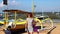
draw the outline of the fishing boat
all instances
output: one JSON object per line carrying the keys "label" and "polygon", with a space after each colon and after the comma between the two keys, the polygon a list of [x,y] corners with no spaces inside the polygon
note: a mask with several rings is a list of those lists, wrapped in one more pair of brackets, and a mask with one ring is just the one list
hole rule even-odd
{"label": "fishing boat", "polygon": [[[13,23],[13,25],[12,24],[10,26],[8,26],[11,31],[16,31],[16,30],[23,29],[25,28],[26,19],[25,20],[24,19],[22,19],[22,17],[18,18],[19,16],[17,16],[17,14],[24,14],[26,16],[28,13],[30,13],[30,12],[26,12],[21,10],[3,10],[5,15],[5,22],[7,23],[6,21],[9,20],[9,17],[8,14],[12,14],[13,13],[14,14],[14,17],[13,17],[14,19],[13,19],[14,21],[11,20],[11,21],[9,21],[9,23],[7,25],[9,25],[10,22],[12,22]],[[26,18],[26,17],[25,18]],[[18,18],[18,19],[17,19]]]}

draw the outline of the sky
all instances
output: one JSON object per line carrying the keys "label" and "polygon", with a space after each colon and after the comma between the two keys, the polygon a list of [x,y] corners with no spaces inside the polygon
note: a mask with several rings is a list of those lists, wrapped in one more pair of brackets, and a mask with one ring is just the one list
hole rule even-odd
{"label": "sky", "polygon": [[[35,12],[43,12],[41,11],[46,12],[59,12],[60,10],[60,0],[34,0],[34,4],[36,7],[34,9]],[[8,5],[3,5],[3,0],[0,0],[0,12],[2,12],[2,10],[9,9],[16,9],[25,11],[32,12],[32,0],[8,0]]]}

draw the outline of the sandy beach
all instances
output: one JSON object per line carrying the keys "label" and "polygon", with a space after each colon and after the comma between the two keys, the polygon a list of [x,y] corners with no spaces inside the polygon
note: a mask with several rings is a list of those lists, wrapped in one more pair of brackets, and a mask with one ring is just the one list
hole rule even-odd
{"label": "sandy beach", "polygon": [[[54,23],[56,26],[56,28],[51,31],[50,34],[60,34],[60,23]],[[5,31],[4,33],[3,28],[0,27],[0,34],[5,34]],[[40,31],[39,34],[47,34],[47,33],[46,29],[45,31]],[[36,32],[33,34],[38,34]],[[21,33],[24,34],[28,34],[26,33]]]}
{"label": "sandy beach", "polygon": [[60,34],[60,23],[54,23],[56,24],[56,28],[52,31],[51,32],[50,34]]}

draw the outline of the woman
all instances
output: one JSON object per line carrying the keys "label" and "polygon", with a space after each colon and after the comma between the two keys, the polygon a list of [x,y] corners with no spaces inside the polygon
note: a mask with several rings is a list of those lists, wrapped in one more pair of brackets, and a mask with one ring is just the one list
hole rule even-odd
{"label": "woman", "polygon": [[[25,26],[25,27],[28,31],[28,34],[33,34],[33,28],[32,23],[33,19],[32,16],[33,18],[32,14],[27,14],[27,17],[26,22],[27,22]],[[27,27],[26,28],[26,26],[27,26]]]}

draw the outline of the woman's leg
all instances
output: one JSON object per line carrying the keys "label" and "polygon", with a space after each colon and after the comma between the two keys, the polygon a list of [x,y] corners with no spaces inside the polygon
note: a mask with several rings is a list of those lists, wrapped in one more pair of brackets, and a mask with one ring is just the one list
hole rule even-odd
{"label": "woman's leg", "polygon": [[29,30],[31,31],[28,31],[28,34],[33,34],[33,30]]}
{"label": "woman's leg", "polygon": [[28,33],[31,34],[33,34],[33,32]]}
{"label": "woman's leg", "polygon": [[37,33],[38,34],[39,34],[38,30]]}

